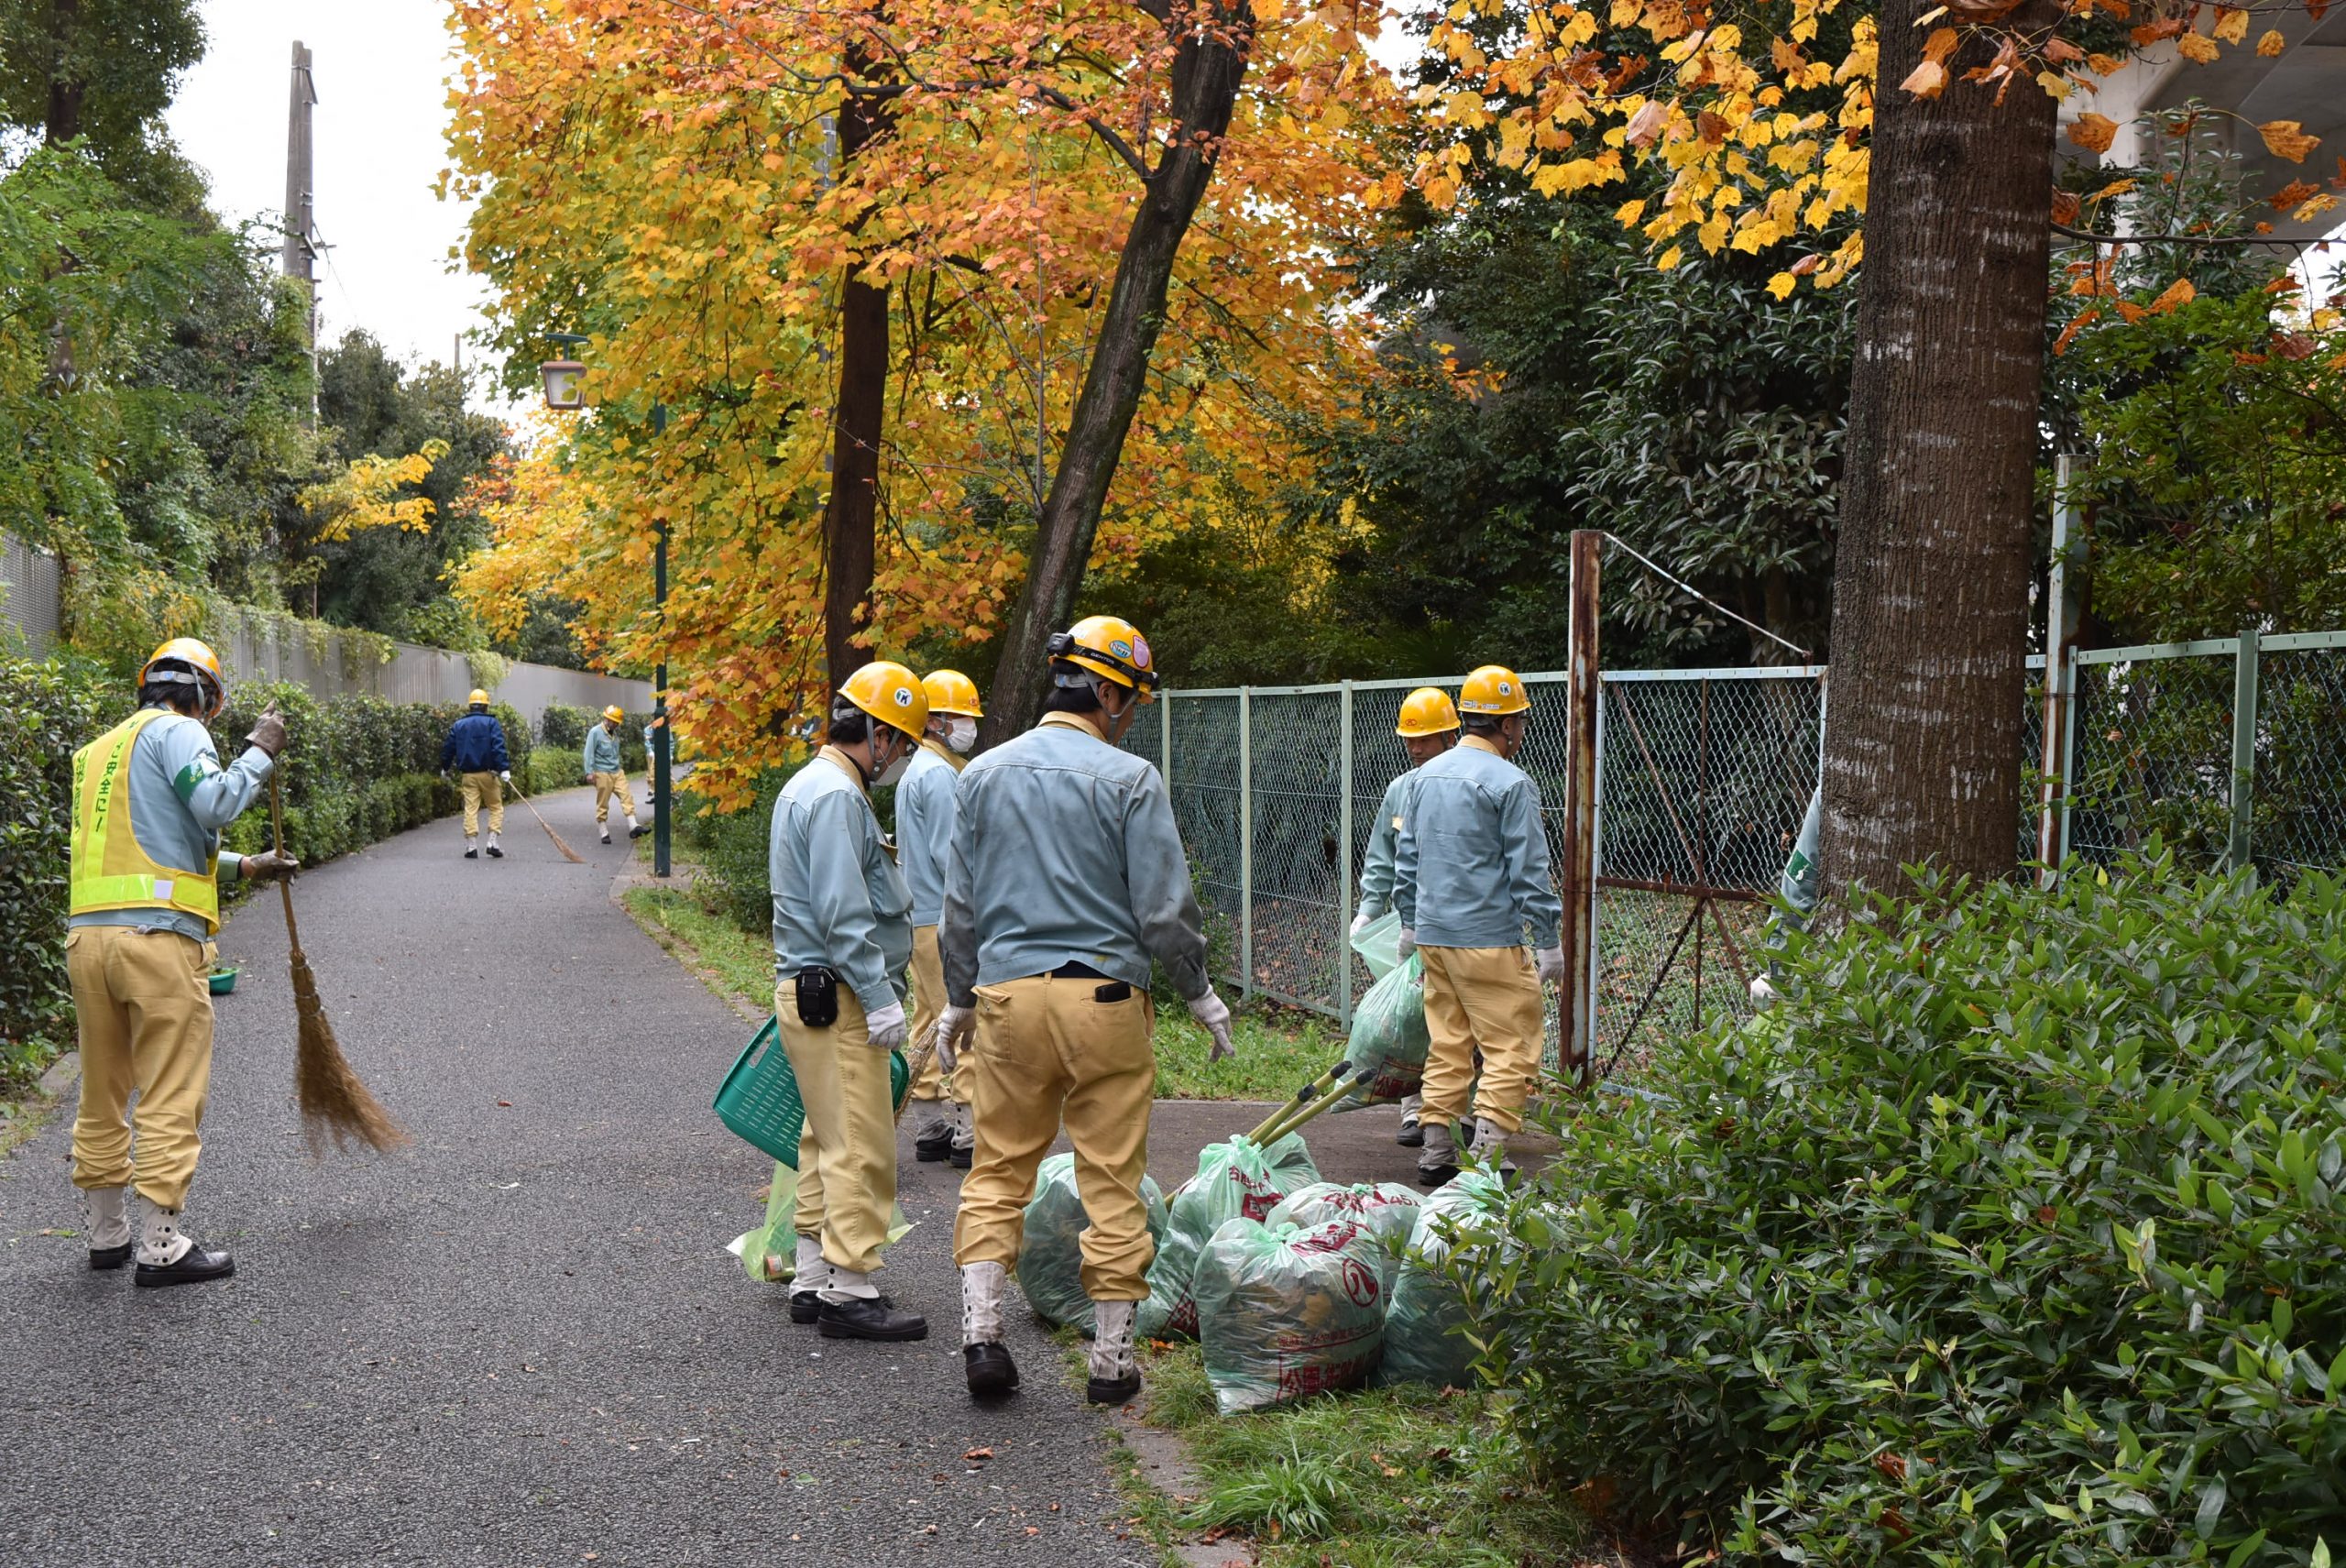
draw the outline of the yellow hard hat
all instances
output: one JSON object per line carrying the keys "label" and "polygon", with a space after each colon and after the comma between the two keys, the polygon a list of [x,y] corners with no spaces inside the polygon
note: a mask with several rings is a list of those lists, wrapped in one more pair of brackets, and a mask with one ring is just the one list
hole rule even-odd
{"label": "yellow hard hat", "polygon": [[623,710],[617,705],[607,706],[603,712],[603,718],[608,721],[617,722],[621,721],[624,717]]}
{"label": "yellow hard hat", "polygon": [[1141,703],[1152,702],[1159,682],[1147,641],[1134,624],[1119,617],[1102,615],[1084,618],[1068,631],[1052,634],[1046,648],[1049,657],[1073,663],[1134,690]]}
{"label": "yellow hard hat", "polygon": [[203,697],[203,712],[206,718],[217,718],[226,706],[225,673],[214,652],[205,643],[193,638],[173,638],[157,647],[138,676],[141,687],[152,682],[181,682],[196,684]]}
{"label": "yellow hard hat", "polygon": [[489,696],[485,690],[477,688],[468,693],[467,702],[469,706],[487,707],[489,702]]}
{"label": "yellow hard hat", "polygon": [[1466,713],[1503,716],[1528,710],[1531,704],[1523,682],[1512,670],[1497,665],[1485,665],[1474,671],[1463,682],[1457,707]]}
{"label": "yellow hard hat", "polygon": [[978,691],[973,681],[958,670],[937,670],[922,678],[922,684],[930,714],[948,714],[978,718],[983,717]]}
{"label": "yellow hard hat", "polygon": [[840,688],[840,696],[871,718],[896,729],[916,740],[923,735],[930,706],[921,682],[904,664],[881,659],[865,664],[851,674]]}
{"label": "yellow hard hat", "polygon": [[1397,735],[1411,738],[1426,738],[1456,729],[1461,727],[1456,709],[1446,693],[1435,687],[1421,687],[1411,692],[1401,704],[1396,731]]}

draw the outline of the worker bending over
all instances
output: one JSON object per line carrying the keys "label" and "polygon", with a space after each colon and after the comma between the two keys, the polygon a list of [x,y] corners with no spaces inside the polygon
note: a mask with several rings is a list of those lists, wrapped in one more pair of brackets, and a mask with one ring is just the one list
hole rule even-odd
{"label": "worker bending over", "polygon": [[948,1003],[934,1036],[949,1067],[960,1049],[976,1124],[973,1168],[963,1183],[954,1248],[962,1277],[965,1376],[973,1396],[1014,1389],[1018,1373],[1003,1340],[1003,1300],[1038,1166],[1063,1126],[1073,1147],[1078,1192],[1090,1223],[1081,1238],[1082,1280],[1097,1311],[1088,1398],[1122,1404],[1139,1391],[1133,1323],[1154,1249],[1140,1193],[1156,1073],[1149,988],[1152,957],[1213,1038],[1212,1060],[1231,1055],[1230,1014],[1209,982],[1200,918],[1166,784],[1153,765],[1116,747],[1157,684],[1147,642],[1128,621],[1097,615],[1050,639],[1052,688],[1036,728],[973,761],[960,777],[940,945]]}
{"label": "worker bending over", "polygon": [[[218,833],[259,795],[287,736],[274,709],[260,715],[239,758],[224,770],[205,723],[225,708],[225,678],[214,652],[195,639],[173,639],[159,648],[140,673],[137,712],[74,753],[66,950],[82,1080],[72,1139],[72,1182],[80,1190],[90,1268],[116,1270],[136,1253],[136,1284],[159,1288],[233,1275],[232,1255],[199,1244],[183,1227],[184,1201],[197,1165],[212,1059],[214,1017],[208,982],[219,919],[219,873],[260,882],[291,875],[297,862],[278,853],[220,858]],[[135,1150],[129,1100],[137,1091]]]}
{"label": "worker bending over", "polygon": [[[1410,765],[1389,783],[1378,808],[1359,881],[1358,911],[1351,927],[1354,937],[1391,911],[1396,841],[1422,766],[1457,743],[1459,718],[1451,698],[1439,688],[1422,687],[1410,692],[1401,704],[1396,729]],[[1421,1093],[1412,1093],[1402,1100],[1402,1117],[1397,1142],[1405,1146],[1420,1146],[1424,1141],[1420,1123]]]}
{"label": "worker bending over", "polygon": [[[912,941],[911,984],[913,1009],[910,1038],[915,1046],[930,1037],[946,1003],[937,931],[942,916],[947,864],[954,826],[955,786],[974,742],[981,709],[975,684],[960,672],[942,669],[923,678],[928,707],[926,734],[896,791],[894,805],[899,861],[911,898]],[[961,1078],[932,1057],[910,1089],[915,1108],[915,1151],[920,1161],[947,1160],[965,1171],[972,1165],[973,1138],[967,1093]]]}
{"label": "worker bending over", "polygon": [[582,751],[582,771],[596,788],[596,819],[603,844],[611,843],[608,824],[608,806],[615,795],[625,819],[630,839],[641,837],[648,828],[639,823],[622,768],[618,735],[624,715],[617,705],[605,708],[602,722],[589,728]]}
{"label": "worker bending over", "polygon": [[[1501,666],[1484,666],[1464,679],[1457,704],[1465,733],[1462,743],[1420,766],[1396,846],[1393,897],[1401,923],[1400,952],[1421,954],[1425,981],[1424,1008],[1431,1041],[1423,1088],[1420,1181],[1436,1185],[1456,1175],[1460,1153],[1456,1135],[1474,1103],[1474,1156],[1495,1168],[1505,1168],[1505,1139],[1518,1131],[1544,1042],[1541,986],[1563,979],[1560,899],[1552,886],[1537,787],[1508,759],[1520,748],[1529,700],[1519,676]],[[1474,1091],[1474,1050],[1482,1054],[1480,1089]],[[1528,926],[1537,959],[1524,948]]]}
{"label": "worker bending over", "polygon": [[816,1321],[826,1337],[901,1341],[926,1338],[926,1318],[899,1310],[873,1284],[895,1199],[895,1139],[890,1054],[906,1038],[902,980],[911,951],[910,899],[869,799],[870,787],[899,777],[926,725],[926,703],[918,679],[902,664],[880,660],[854,671],[831,703],[827,745],[784,785],[773,809],[769,861],[778,981],[774,1005],[781,1036],[806,1111],[798,1153],[795,1266],[791,1300],[793,1321]]}
{"label": "worker bending over", "polygon": [[503,822],[502,786],[510,783],[510,762],[502,724],[489,713],[488,692],[476,688],[468,696],[468,713],[455,722],[444,742],[439,769],[444,778],[453,769],[460,778],[463,806],[464,859],[477,859],[478,809],[485,799],[488,810],[487,853],[492,858],[504,858],[499,840]]}

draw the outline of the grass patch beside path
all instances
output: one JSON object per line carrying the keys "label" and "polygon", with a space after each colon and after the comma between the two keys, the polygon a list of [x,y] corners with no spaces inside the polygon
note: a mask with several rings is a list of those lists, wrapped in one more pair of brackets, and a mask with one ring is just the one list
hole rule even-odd
{"label": "grass patch beside path", "polygon": [[[1209,1065],[1210,1037],[1178,1003],[1159,1003],[1156,1040],[1158,1068],[1156,1093],[1158,1098],[1217,1100],[1284,1100],[1342,1055],[1342,1044],[1332,1026],[1316,1018],[1298,1024],[1294,1013],[1267,1011],[1240,1014],[1234,1021],[1235,1058]],[[623,905],[641,926],[702,976],[714,991],[761,1017],[772,1010],[774,957],[767,936],[746,933],[692,892],[687,867],[680,865],[677,887],[633,887],[622,892]]]}
{"label": "grass patch beside path", "polygon": [[1173,1500],[1179,1524],[1209,1538],[1246,1537],[1255,1544],[1262,1568],[1546,1568],[1618,1560],[1602,1546],[1593,1550],[1589,1524],[1569,1500],[1551,1494],[1531,1477],[1523,1451],[1498,1430],[1494,1415],[1497,1394],[1407,1387],[1329,1396],[1265,1412],[1229,1418],[1218,1415],[1197,1344],[1161,1348],[1146,1356],[1146,1420],[1183,1438],[1198,1473],[1195,1495]]}

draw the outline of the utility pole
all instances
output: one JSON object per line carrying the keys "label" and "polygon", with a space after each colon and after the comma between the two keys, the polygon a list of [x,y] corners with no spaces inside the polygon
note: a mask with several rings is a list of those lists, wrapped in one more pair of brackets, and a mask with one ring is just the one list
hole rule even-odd
{"label": "utility pole", "polygon": [[312,369],[310,427],[315,429],[317,418],[317,375],[313,183],[312,110],[317,100],[312,75],[311,51],[297,39],[291,49],[286,187],[283,218],[282,275],[301,281],[304,296],[305,336]]}

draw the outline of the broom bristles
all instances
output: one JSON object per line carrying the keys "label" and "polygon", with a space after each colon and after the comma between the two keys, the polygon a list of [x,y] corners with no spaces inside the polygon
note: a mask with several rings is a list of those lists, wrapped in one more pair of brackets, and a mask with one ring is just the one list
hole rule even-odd
{"label": "broom bristles", "polygon": [[552,827],[537,811],[527,796],[520,796],[522,802],[547,834],[554,844],[565,859],[575,863],[585,863],[584,860]]}
{"label": "broom bristles", "polygon": [[361,1080],[346,1060],[319,998],[314,977],[305,955],[297,946],[291,952],[291,973],[298,1020],[296,1078],[297,1101],[303,1121],[304,1137],[313,1157],[321,1153],[329,1135],[337,1151],[355,1140],[381,1152],[405,1146],[410,1138]]}

